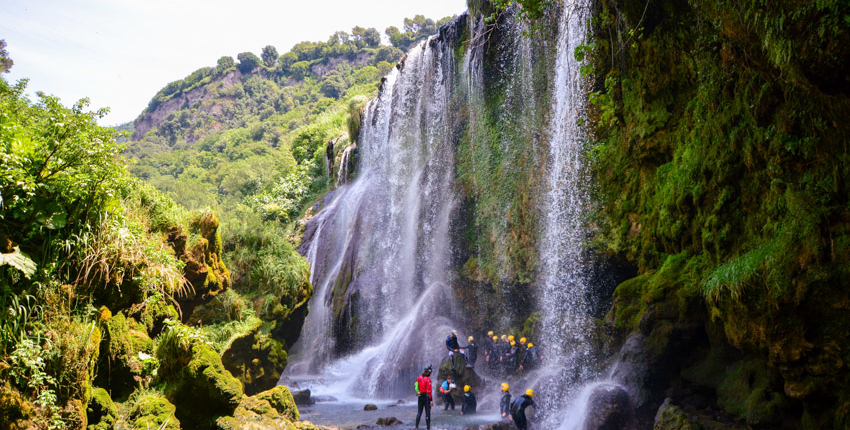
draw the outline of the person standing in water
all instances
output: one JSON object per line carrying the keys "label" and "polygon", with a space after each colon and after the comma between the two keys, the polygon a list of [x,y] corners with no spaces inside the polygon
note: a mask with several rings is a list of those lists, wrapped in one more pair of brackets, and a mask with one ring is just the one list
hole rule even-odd
{"label": "person standing in water", "polygon": [[424,409],[426,415],[426,428],[430,430],[431,416],[431,407],[433,406],[432,387],[430,376],[432,372],[431,366],[428,366],[423,372],[421,376],[417,378],[414,386],[417,396],[418,409],[415,427],[418,430],[421,417]]}
{"label": "person standing in water", "polygon": [[509,391],[509,383],[501,383],[501,389],[503,394],[500,400],[500,410],[502,418],[508,418],[510,413],[511,399],[511,395]]}
{"label": "person standing in water", "polygon": [[455,410],[455,403],[453,397],[451,393],[456,386],[453,380],[453,376],[449,375],[445,381],[441,384],[440,391],[443,400],[445,404],[444,410],[448,410],[449,406],[453,410]]}
{"label": "person standing in water", "polygon": [[462,407],[461,411],[461,415],[475,414],[477,407],[477,401],[475,397],[474,393],[471,392],[471,385],[464,385],[464,394]]}
{"label": "person standing in water", "polygon": [[516,398],[511,405],[511,417],[515,424],[518,430],[527,430],[528,427],[527,418],[525,414],[525,409],[529,406],[533,406],[536,410],[536,405],[533,400],[534,392],[532,389],[527,389],[526,393]]}

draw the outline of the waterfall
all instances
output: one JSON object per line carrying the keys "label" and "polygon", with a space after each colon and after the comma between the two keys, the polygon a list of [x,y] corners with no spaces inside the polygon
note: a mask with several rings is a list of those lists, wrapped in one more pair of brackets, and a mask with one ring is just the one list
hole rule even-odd
{"label": "waterfall", "polygon": [[357,148],[356,144],[352,144],[345,148],[341,156],[340,164],[338,174],[337,181],[337,185],[342,185],[348,182],[349,177],[351,172],[349,169],[351,163],[351,159],[352,155]]}
{"label": "waterfall", "polygon": [[[404,61],[385,78],[378,97],[365,108],[360,142],[358,178],[336,191],[313,221],[306,256],[312,267],[311,279],[315,290],[301,340],[293,348],[291,362],[283,376],[292,377],[316,375],[327,393],[343,397],[354,391],[365,397],[390,397],[410,390],[408,381],[426,364],[440,364],[441,339],[434,334],[452,329],[448,316],[452,316],[449,271],[449,223],[455,207],[453,146],[447,121],[449,88],[455,70],[450,48],[433,37],[411,49]],[[351,355],[334,361],[334,355]]]}

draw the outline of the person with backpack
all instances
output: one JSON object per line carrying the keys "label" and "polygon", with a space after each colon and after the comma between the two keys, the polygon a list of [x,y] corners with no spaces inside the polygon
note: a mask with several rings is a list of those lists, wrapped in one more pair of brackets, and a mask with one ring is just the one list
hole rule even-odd
{"label": "person with backpack", "polygon": [[416,379],[414,386],[417,396],[418,412],[417,412],[415,428],[418,430],[421,417],[424,409],[426,415],[426,429],[430,430],[431,416],[431,407],[433,406],[432,387],[430,376],[432,372],[432,367],[428,366],[424,370],[421,376]]}
{"label": "person with backpack", "polygon": [[452,410],[455,410],[455,403],[451,391],[457,386],[453,381],[453,376],[449,375],[445,381],[441,384],[440,391],[443,400],[445,404],[444,410],[448,410],[450,406]]}

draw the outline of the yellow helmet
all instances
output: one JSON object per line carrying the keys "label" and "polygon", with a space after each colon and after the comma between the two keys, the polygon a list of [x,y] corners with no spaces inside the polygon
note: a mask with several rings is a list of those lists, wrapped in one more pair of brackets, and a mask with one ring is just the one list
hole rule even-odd
{"label": "yellow helmet", "polygon": [[508,383],[504,383],[504,381],[501,385],[501,389],[504,393],[505,392],[509,391],[509,387],[510,388]]}
{"label": "yellow helmet", "polygon": [[528,348],[530,348],[534,346],[534,344],[532,343],[528,343]]}
{"label": "yellow helmet", "polygon": [[507,338],[507,335],[503,335],[505,334],[501,335],[501,339],[504,340],[508,339]]}
{"label": "yellow helmet", "polygon": [[516,342],[512,340],[511,339],[510,344],[511,346],[515,346],[516,344]]}
{"label": "yellow helmet", "polygon": [[473,342],[474,340],[473,336],[469,336],[468,338],[468,342]]}
{"label": "yellow helmet", "polygon": [[487,332],[488,337],[490,337],[494,335],[494,332],[491,330]]}
{"label": "yellow helmet", "polygon": [[534,393],[533,389],[527,389],[526,391],[526,395],[533,398],[534,397]]}
{"label": "yellow helmet", "polygon": [[464,392],[470,392],[471,388],[469,385],[465,385],[464,388]]}
{"label": "yellow helmet", "polygon": [[521,337],[520,339],[520,343],[525,344],[527,341],[528,340],[524,337]]}
{"label": "yellow helmet", "polygon": [[515,339],[516,338],[512,335],[509,335],[508,338],[509,340],[514,341]]}

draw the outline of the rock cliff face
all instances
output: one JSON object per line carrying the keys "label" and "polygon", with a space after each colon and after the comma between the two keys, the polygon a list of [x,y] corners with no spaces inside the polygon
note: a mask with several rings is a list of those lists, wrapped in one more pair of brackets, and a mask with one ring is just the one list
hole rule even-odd
{"label": "rock cliff face", "polygon": [[188,91],[173,96],[152,110],[146,110],[134,123],[134,128],[133,140],[140,140],[151,130],[157,127],[177,111],[184,109],[197,109],[213,116],[221,114],[221,108],[214,105],[204,105],[204,103],[218,96],[218,92],[232,87],[243,80],[243,74],[237,69],[226,74],[208,85],[199,86]]}

